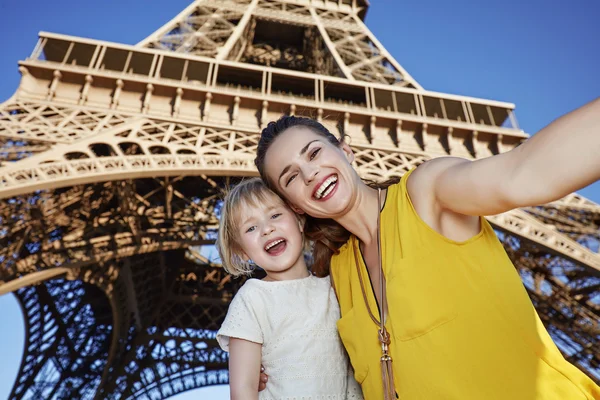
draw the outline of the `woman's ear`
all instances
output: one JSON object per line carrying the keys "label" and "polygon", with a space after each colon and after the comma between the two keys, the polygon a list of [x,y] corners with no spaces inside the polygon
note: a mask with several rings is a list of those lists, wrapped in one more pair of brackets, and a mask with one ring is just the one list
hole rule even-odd
{"label": "woman's ear", "polygon": [[298,214],[297,216],[298,226],[299,224],[299,229],[301,233],[304,233],[304,228],[306,221],[306,219],[304,215],[302,215]]}
{"label": "woman's ear", "polygon": [[305,214],[305,212],[303,210],[292,204],[289,204],[289,206],[294,212],[300,216],[301,215]]}
{"label": "woman's ear", "polygon": [[342,143],[340,148],[344,154],[349,163],[352,164],[354,161],[355,157],[353,152],[349,145],[346,143]]}

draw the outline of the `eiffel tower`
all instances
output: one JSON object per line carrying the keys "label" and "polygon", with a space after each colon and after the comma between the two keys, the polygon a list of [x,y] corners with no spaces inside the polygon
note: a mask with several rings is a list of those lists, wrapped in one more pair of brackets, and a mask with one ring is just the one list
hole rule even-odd
{"label": "eiffel tower", "polygon": [[[218,347],[214,336],[241,281],[230,279],[202,250],[214,243],[218,223],[220,189],[242,177],[256,175],[253,160],[260,129],[282,114],[309,115],[323,122],[332,132],[349,134],[356,156],[356,168],[363,177],[377,180],[400,175],[430,158],[449,155],[477,159],[508,151],[529,137],[517,125],[512,104],[428,91],[415,81],[385,49],[363,23],[369,5],[367,0],[196,0],[172,20],[135,46],[42,32],[31,56],[18,64],[22,78],[16,93],[0,106],[0,294],[15,293],[26,319],[26,344],[21,366],[9,399],[163,399],[191,389],[228,383],[227,356]],[[600,206],[576,193],[555,202],[488,217],[518,270],[542,319],[564,356],[599,383],[600,379]]]}

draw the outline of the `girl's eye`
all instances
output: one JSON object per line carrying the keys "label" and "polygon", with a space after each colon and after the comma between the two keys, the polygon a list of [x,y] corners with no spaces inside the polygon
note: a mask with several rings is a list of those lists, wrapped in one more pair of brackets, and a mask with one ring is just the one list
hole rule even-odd
{"label": "girl's eye", "polygon": [[310,153],[310,160],[314,159],[319,152],[320,150],[320,148],[316,148],[315,150]]}
{"label": "girl's eye", "polygon": [[246,231],[246,233],[249,233],[255,230],[255,226],[253,226],[249,227]]}
{"label": "girl's eye", "polygon": [[277,213],[273,215],[272,214],[271,219],[275,219],[281,216],[283,214],[281,213]]}
{"label": "girl's eye", "polygon": [[286,183],[286,187],[287,186],[295,179],[296,175],[296,174],[292,175],[288,178],[288,179]]}

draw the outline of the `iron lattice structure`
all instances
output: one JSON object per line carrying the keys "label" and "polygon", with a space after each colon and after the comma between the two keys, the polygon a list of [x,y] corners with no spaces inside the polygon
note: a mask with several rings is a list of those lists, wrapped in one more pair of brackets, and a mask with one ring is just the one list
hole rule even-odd
{"label": "iron lattice structure", "polygon": [[[0,106],[0,293],[15,292],[26,319],[26,348],[11,399],[162,399],[186,390],[227,382],[226,357],[215,342],[215,333],[240,282],[232,280],[201,251],[213,243],[218,222],[220,189],[239,177],[257,175],[252,162],[261,126],[285,113],[309,115],[323,122],[333,132],[348,134],[356,154],[356,168],[364,178],[382,179],[401,174],[428,159],[449,154],[474,160],[510,150],[528,137],[516,124],[512,104],[433,92],[423,89],[382,46],[362,22],[369,3],[361,0],[198,0],[138,45],[132,46],[42,32],[31,57],[20,62],[21,82],[15,94]],[[600,254],[600,206],[574,193],[557,202],[489,217],[520,273],[540,315],[566,358],[600,382]]]}

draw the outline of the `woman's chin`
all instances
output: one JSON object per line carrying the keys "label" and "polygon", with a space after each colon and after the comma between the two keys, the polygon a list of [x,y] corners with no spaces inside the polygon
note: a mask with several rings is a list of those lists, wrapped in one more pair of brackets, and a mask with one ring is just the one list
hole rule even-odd
{"label": "woman's chin", "polygon": [[348,202],[330,201],[324,205],[320,204],[316,207],[311,207],[311,210],[307,211],[308,214],[315,218],[324,219],[337,219],[343,217],[347,213],[348,207]]}

